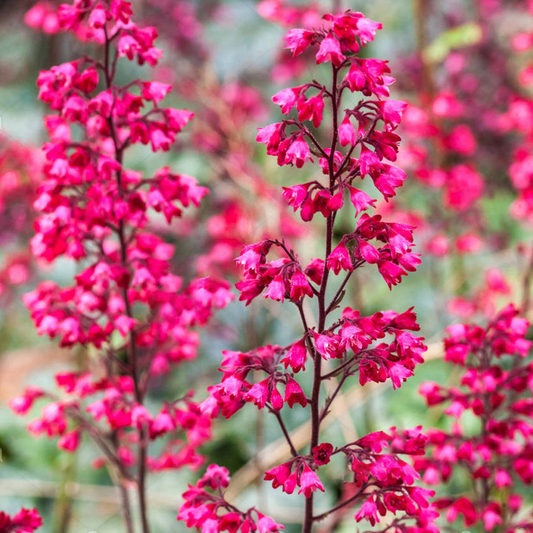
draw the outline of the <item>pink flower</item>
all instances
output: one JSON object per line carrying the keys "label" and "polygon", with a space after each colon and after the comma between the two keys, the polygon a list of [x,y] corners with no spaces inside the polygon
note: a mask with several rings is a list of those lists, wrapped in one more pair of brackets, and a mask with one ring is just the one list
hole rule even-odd
{"label": "pink flower", "polygon": [[2,531],[8,533],[12,532],[15,533],[32,533],[43,525],[43,521],[36,509],[29,510],[24,508],[22,508],[17,514],[11,517],[4,512],[0,512],[0,526]]}
{"label": "pink flower", "polygon": [[360,511],[355,515],[355,521],[360,522],[363,518],[370,522],[371,526],[374,526],[375,524],[380,522],[377,510],[377,506],[372,495],[362,504]]}
{"label": "pink flower", "polygon": [[338,68],[346,58],[341,52],[341,48],[338,40],[330,34],[324,38],[320,44],[319,50],[316,55],[316,60],[317,64],[325,62],[332,62]]}
{"label": "pink flower", "polygon": [[263,515],[259,512],[257,513],[258,517],[257,528],[258,533],[277,533],[284,528],[284,526],[275,522],[271,517]]}
{"label": "pink flower", "polygon": [[366,210],[371,207],[375,207],[376,200],[372,198],[365,192],[350,186],[348,186],[351,201],[354,206],[356,210],[357,215],[361,212]]}
{"label": "pink flower", "polygon": [[102,6],[96,6],[91,12],[89,16],[88,23],[89,27],[95,29],[100,29],[104,27],[108,18],[107,14],[105,10]]}
{"label": "pink flower", "polygon": [[375,264],[379,261],[380,257],[379,251],[373,246],[365,241],[361,240],[359,243],[359,252],[361,256],[364,260],[370,264]]}
{"label": "pink flower", "polygon": [[315,40],[315,36],[313,32],[307,30],[301,29],[292,29],[286,34],[285,39],[287,43],[287,48],[291,50],[294,56],[298,56],[306,50],[309,45],[313,44]]}
{"label": "pink flower", "polygon": [[334,249],[327,259],[327,265],[328,269],[333,270],[337,276],[341,270],[353,271],[353,266],[350,254],[346,247],[341,243]]}
{"label": "pink flower", "polygon": [[269,284],[267,289],[263,295],[264,298],[269,298],[276,301],[284,302],[285,288],[285,283],[281,274],[278,274]]}
{"label": "pink flower", "polygon": [[312,332],[315,340],[315,345],[317,350],[322,357],[327,360],[327,359],[340,358],[344,353],[344,349],[339,341],[341,339],[335,335],[335,337],[327,335],[319,334]]}
{"label": "pink flower", "polygon": [[378,267],[379,271],[383,278],[386,282],[390,289],[401,282],[401,277],[407,274],[402,268],[395,264],[390,261],[378,261]]}
{"label": "pink flower", "polygon": [[306,407],[307,403],[307,398],[304,393],[297,381],[289,377],[285,389],[285,400],[291,409],[296,402],[302,406],[302,407]]}
{"label": "pink flower", "polygon": [[257,142],[263,143],[267,145],[267,153],[272,154],[278,154],[274,151],[276,151],[281,141],[285,137],[282,137],[283,126],[282,123],[275,123],[270,125],[263,128],[258,128],[259,133],[258,133],[256,138]]}
{"label": "pink flower", "polygon": [[313,457],[316,465],[320,466],[328,464],[330,462],[330,458],[333,451],[333,445],[329,443],[323,443],[314,447],[312,450]]}
{"label": "pink flower", "polygon": [[299,301],[303,296],[307,296],[312,297],[313,293],[310,285],[305,275],[300,269],[296,269],[290,280],[290,296],[291,300],[295,301]]}
{"label": "pink flower", "polygon": [[465,497],[463,497],[456,500],[451,507],[447,510],[446,518],[449,522],[453,522],[459,514],[462,514],[464,518],[464,525],[469,526],[475,524],[477,520],[477,515],[476,510],[472,502]]}
{"label": "pink flower", "polygon": [[388,99],[380,102],[380,104],[383,120],[387,123],[397,126],[401,123],[403,113],[406,109],[408,104],[404,102],[392,100]]}
{"label": "pink flower", "polygon": [[17,414],[26,414],[31,408],[35,400],[43,395],[43,391],[37,387],[27,387],[23,395],[12,399],[9,403],[9,407]]}
{"label": "pink flower", "polygon": [[321,94],[320,94],[298,103],[297,107],[299,111],[298,117],[300,121],[311,120],[315,128],[319,127],[322,121],[323,117],[324,102]]}
{"label": "pink flower", "polygon": [[69,433],[62,435],[58,442],[58,448],[62,449],[68,452],[74,452],[78,448],[80,441],[80,436],[79,431],[76,430]]}
{"label": "pink flower", "polygon": [[454,127],[454,128],[446,140],[448,148],[456,152],[465,156],[472,156],[475,152],[477,148],[477,142],[470,128],[466,125],[461,124]]}
{"label": "pink flower", "polygon": [[167,409],[163,409],[155,418],[151,424],[150,429],[150,437],[153,439],[159,436],[172,431],[176,428],[175,422]]}
{"label": "pink flower", "polygon": [[305,463],[303,471],[300,474],[298,478],[298,484],[300,487],[298,494],[302,494],[303,493],[306,498],[309,498],[317,489],[325,493],[325,489],[316,473]]}
{"label": "pink flower", "polygon": [[273,468],[265,472],[265,481],[272,481],[272,487],[276,488],[284,485],[289,478],[291,474],[292,467],[292,463],[289,462]]}
{"label": "pink flower", "polygon": [[254,384],[247,393],[243,397],[245,401],[253,403],[260,409],[264,408],[268,400],[272,405],[273,409],[278,410],[283,407],[283,399],[273,383],[272,388],[270,377],[261,382]]}
{"label": "pink flower", "polygon": [[349,115],[346,115],[342,122],[339,126],[338,133],[341,146],[345,146],[349,144],[352,146],[355,146],[357,139],[356,131],[351,123]]}
{"label": "pink flower", "polygon": [[286,152],[283,164],[295,164],[297,168],[301,168],[307,161],[312,161],[312,160],[308,144],[304,139],[303,135],[300,134],[297,138],[292,141],[289,147]]}
{"label": "pink flower", "polygon": [[[157,103],[164,99],[166,95],[170,92],[172,88],[171,85],[157,82],[143,82],[142,89],[142,97],[146,100],[153,101]],[[179,130],[186,124],[187,120],[184,125],[181,120],[179,124]]]}
{"label": "pink flower", "polygon": [[458,252],[465,254],[470,253],[476,253],[480,251],[483,245],[481,238],[477,235],[473,233],[467,233],[458,237],[455,242],[455,246]]}
{"label": "pink flower", "polygon": [[318,285],[321,285],[324,272],[324,260],[315,258],[311,262],[305,269],[305,273],[312,281]]}
{"label": "pink flower", "polygon": [[293,88],[288,88],[281,91],[276,94],[272,98],[273,102],[281,107],[281,112],[284,114],[288,114],[297,102],[302,87],[297,87]]}
{"label": "pink flower", "polygon": [[307,350],[305,342],[305,339],[301,339],[301,340],[293,344],[287,352],[285,356],[281,361],[285,366],[285,368],[291,367],[294,372],[298,372],[301,370],[305,370],[305,365],[307,358]]}

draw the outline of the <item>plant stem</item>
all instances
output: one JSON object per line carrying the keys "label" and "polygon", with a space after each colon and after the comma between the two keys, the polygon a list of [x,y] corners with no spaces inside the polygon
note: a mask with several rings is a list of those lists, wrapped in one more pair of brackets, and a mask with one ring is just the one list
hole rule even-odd
{"label": "plant stem", "polygon": [[525,274],[522,281],[522,300],[520,308],[521,314],[524,316],[526,316],[528,312],[531,305],[531,284],[533,277],[533,243],[530,250],[530,255]]}
{"label": "plant stem", "polygon": [[291,451],[292,456],[297,458],[298,454],[298,453],[295,447],[294,446],[289,433],[286,427],[279,411],[272,409],[271,411],[275,416],[279,423],[281,429],[285,438],[286,439]]}
{"label": "plant stem", "polygon": [[[150,533],[147,513],[146,496],[146,478],[147,436],[146,427],[141,427],[137,458],[137,490],[143,533]],[[142,406],[143,400],[143,392],[140,384],[141,380],[137,350],[135,333],[133,330],[130,334],[130,342],[128,346],[128,357],[131,367],[134,390],[135,401]],[[105,61],[104,66],[107,89],[112,90],[115,74],[116,54],[112,64],[110,60],[110,40],[107,30],[104,26],[105,36]],[[128,269],[128,251],[124,225],[121,219],[117,231],[119,240],[122,266]],[[115,158],[122,168],[123,158],[123,148],[119,144],[112,111],[108,120],[115,151]],[[128,295],[128,290],[125,286],[123,293],[126,314],[129,318],[133,318],[133,312]],[[121,169],[116,171],[118,189],[122,192],[122,180]],[[129,508],[122,511],[124,516],[129,516]],[[124,505],[129,505],[129,500],[123,500]]]}
{"label": "plant stem", "polygon": [[[320,414],[320,397],[322,366],[322,359],[319,353],[314,349],[314,370],[312,396],[310,401],[311,417],[311,430],[310,451],[319,444],[320,428],[321,419]],[[338,69],[332,64],[332,80],[331,102],[333,125],[333,131],[329,159],[329,188],[331,192],[335,184],[335,170],[334,166],[338,135],[338,108],[339,104],[337,80]],[[318,332],[322,333],[325,329],[327,314],[326,296],[329,270],[325,267],[318,297]],[[311,533],[313,526],[314,499],[312,494],[306,500],[302,533]],[[335,216],[332,212],[327,218],[325,242],[325,265],[332,250],[333,234]]]}

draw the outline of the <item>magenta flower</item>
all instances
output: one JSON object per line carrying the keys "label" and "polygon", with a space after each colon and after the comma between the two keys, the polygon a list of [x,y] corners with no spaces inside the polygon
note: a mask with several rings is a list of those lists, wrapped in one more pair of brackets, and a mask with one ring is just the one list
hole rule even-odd
{"label": "magenta flower", "polygon": [[328,269],[332,270],[337,276],[341,270],[349,271],[353,270],[353,266],[349,251],[347,249],[343,244],[339,244],[332,252],[327,259],[327,265]]}
{"label": "magenta flower", "polygon": [[300,487],[298,494],[302,494],[303,493],[306,498],[309,498],[315,491],[319,490],[323,492],[325,491],[324,487],[316,473],[305,463],[303,470],[300,474],[298,480],[298,484]]}
{"label": "magenta flower", "polygon": [[341,52],[340,42],[331,34],[322,40],[320,45],[319,50],[316,55],[316,60],[317,64],[325,62],[332,62],[338,68],[346,58]]}
{"label": "magenta flower", "polygon": [[308,144],[304,139],[303,135],[299,135],[298,137],[293,140],[285,153],[284,164],[294,164],[297,168],[301,168],[307,161],[312,161],[311,155]]}

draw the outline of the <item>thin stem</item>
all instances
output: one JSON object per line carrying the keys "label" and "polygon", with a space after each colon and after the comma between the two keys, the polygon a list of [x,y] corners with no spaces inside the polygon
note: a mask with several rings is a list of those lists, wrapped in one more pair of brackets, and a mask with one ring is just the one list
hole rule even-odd
{"label": "thin stem", "polygon": [[[296,303],[302,322],[305,333],[306,334],[308,333],[309,329],[307,321],[303,307],[301,302]],[[313,353],[313,351],[311,348],[311,353]]]}
{"label": "thin stem", "polygon": [[271,409],[272,415],[273,413],[279,423],[280,427],[287,442],[290,448],[291,453],[293,457],[297,457],[298,453],[296,449],[293,444],[292,440],[279,411],[277,410]]}
{"label": "thin stem", "polygon": [[323,381],[329,379],[339,373],[339,372],[347,367],[355,361],[357,357],[355,354],[342,364],[330,372],[322,376],[321,378]]}
{"label": "thin stem", "polygon": [[319,515],[313,517],[314,521],[319,521],[325,518],[331,514],[342,508],[355,502],[360,498],[364,491],[369,485],[368,484],[364,484],[359,491],[359,492],[354,495],[348,499],[338,504],[329,510]]}
{"label": "thin stem", "polygon": [[[140,431],[140,437],[137,458],[137,488],[143,533],[150,533],[147,513],[146,494],[146,479],[147,435],[146,429],[143,425]],[[131,367],[135,400],[138,404],[143,404],[143,392],[140,385],[141,379],[136,342],[135,330],[130,335],[130,342],[128,346],[129,360]],[[112,38],[109,38],[106,27],[104,25],[105,41],[105,61],[104,65],[106,82],[108,91],[112,88],[116,70],[117,52],[111,64],[110,57],[110,46]],[[121,219],[117,230],[120,246],[121,261],[124,268],[128,268],[128,247],[124,224]],[[112,112],[108,120],[115,151],[115,158],[122,168],[123,158],[123,147],[119,143]],[[126,314],[129,318],[133,318],[133,311],[129,299],[128,290],[125,286],[123,292]],[[116,171],[118,189],[122,192],[122,172],[121,168]]]}
{"label": "thin stem", "polygon": [[118,482],[118,489],[120,497],[121,503],[122,515],[126,528],[127,533],[134,533],[134,528],[132,518],[130,500],[128,492],[121,479]]}
{"label": "thin stem", "polygon": [[[314,354],[314,370],[312,396],[310,401],[311,419],[311,429],[310,450],[319,444],[320,428],[320,392],[321,386],[322,358],[315,349]],[[333,123],[333,132],[330,152],[328,160],[329,166],[329,188],[331,192],[335,184],[335,154],[338,137],[338,113],[339,101],[337,81],[338,69],[332,63],[332,81],[331,100]],[[318,332],[322,333],[325,328],[327,315],[326,310],[326,299],[329,270],[325,268],[318,297]],[[314,498],[312,493],[306,500],[302,533],[311,533],[313,526]],[[332,250],[333,234],[335,214],[333,213],[328,216],[327,221],[325,241],[325,265]]]}
{"label": "thin stem", "polygon": [[522,301],[520,309],[521,314],[525,316],[528,312],[531,305],[531,284],[533,277],[533,243],[530,250],[530,255],[528,263],[525,274],[522,281]]}
{"label": "thin stem", "polygon": [[337,292],[331,301],[327,309],[326,310],[326,315],[327,315],[333,310],[333,306],[337,305],[337,301],[354,271],[355,269],[354,267],[354,270],[350,271],[346,276],[342,283]]}
{"label": "thin stem", "polygon": [[321,413],[320,417],[320,421],[321,421],[327,416],[329,408],[339,393],[342,387],[348,376],[347,374],[344,374],[340,380],[339,381],[337,387],[333,393],[331,395],[327,401]]}
{"label": "thin stem", "polygon": [[[133,523],[131,510],[130,497],[124,482],[125,480],[118,468],[113,476],[113,481],[118,490],[121,504],[121,510],[127,533],[135,533],[135,529]],[[118,438],[117,431],[113,430],[111,437],[111,440],[116,448],[118,445]]]}

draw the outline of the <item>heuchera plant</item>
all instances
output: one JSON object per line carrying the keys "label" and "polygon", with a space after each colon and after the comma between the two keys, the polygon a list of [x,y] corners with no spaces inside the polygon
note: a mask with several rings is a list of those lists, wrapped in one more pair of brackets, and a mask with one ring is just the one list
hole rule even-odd
{"label": "heuchera plant", "polygon": [[[45,179],[39,189],[35,209],[40,212],[31,250],[39,260],[50,262],[61,257],[75,261],[81,267],[72,287],[62,288],[51,282],[44,282],[24,298],[39,333],[60,340],[61,347],[91,347],[91,371],[58,373],[56,379],[60,392],[56,395],[31,386],[10,404],[19,415],[27,412],[38,397],[49,400],[40,417],[30,423],[29,432],[58,438],[58,447],[69,452],[76,450],[84,436],[92,438],[104,456],[95,464],[106,465],[121,494],[127,532],[134,531],[127,486],[136,486],[143,533],[150,531],[146,500],[146,472],[187,466],[196,467],[203,461],[196,450],[210,435],[210,420],[191,399],[191,394],[169,400],[154,414],[143,406],[154,377],[168,372],[176,364],[195,357],[200,337],[193,327],[205,325],[215,309],[224,307],[231,298],[228,283],[208,278],[194,280],[188,285],[170,269],[175,248],[147,229],[156,214],[170,223],[189,205],[197,206],[207,191],[192,178],[164,167],[148,178],[126,166],[127,149],[136,144],[150,145],[154,152],[167,151],[192,116],[190,112],[159,105],[170,89],[169,85],[135,79],[124,85],[117,84],[117,72],[122,60],[155,66],[163,52],[153,45],[158,32],[152,27],[138,27],[132,20],[131,3],[121,0],[76,0],[57,9],[58,27],[96,45],[97,55],[55,66],[38,76],[39,97],[56,113],[45,118],[51,141],[45,144]],[[157,439],[166,439],[156,456],[151,454],[150,444]]]}
{"label": "heuchera plant", "polygon": [[[504,309],[484,328],[474,324],[459,324],[448,327],[445,345],[445,360],[456,366],[461,373],[460,386],[445,386],[432,382],[423,383],[421,393],[426,399],[428,406],[447,405],[443,413],[455,419],[450,431],[430,430],[429,439],[431,454],[415,460],[415,468],[423,473],[423,480],[429,484],[448,483],[446,495],[436,501],[437,508],[446,509],[445,518],[453,524],[460,516],[466,528],[478,525],[486,531],[516,532],[533,530],[533,521],[524,508],[520,487],[533,484],[533,397],[532,363],[529,356],[532,343],[525,338],[529,327],[528,320],[518,317],[518,311],[512,304]],[[456,495],[449,489],[456,471],[463,471],[471,487],[467,492]]]}
{"label": "heuchera plant", "polygon": [[[407,104],[389,99],[389,85],[393,82],[386,61],[359,58],[356,54],[371,40],[382,25],[350,10],[338,16],[325,15],[322,26],[314,30],[293,29],[286,35],[288,47],[296,56],[313,47],[317,64],[326,63],[332,75],[326,86],[315,80],[277,93],[272,99],[289,118],[259,129],[258,139],[277,160],[280,166],[291,165],[299,169],[313,162],[324,177],[283,188],[283,196],[306,223],[318,216],[323,223],[324,245],[321,256],[304,265],[285,242],[271,238],[246,246],[236,262],[244,268],[244,277],[236,285],[247,305],[260,295],[282,303],[286,299],[299,311],[304,335],[288,346],[262,346],[245,353],[225,352],[221,367],[222,382],[209,388],[210,395],[201,405],[202,413],[230,418],[248,402],[274,415],[292,453],[291,460],[265,472],[265,479],[289,494],[296,490],[306,498],[302,532],[309,533],[315,524],[338,511],[360,504],[355,520],[366,520],[373,526],[389,513],[388,529],[395,531],[438,531],[432,523],[437,514],[427,501],[432,492],[413,485],[420,476],[401,456],[422,454],[426,440],[419,430],[376,432],[349,443],[322,442],[320,426],[345,383],[358,373],[360,384],[391,381],[398,388],[423,360],[424,340],[411,332],[419,330],[412,308],[402,313],[387,310],[367,317],[348,307],[335,316],[352,273],[366,265],[375,266],[390,288],[420,264],[419,255],[413,252],[413,227],[369,214],[376,200],[356,186],[367,176],[386,200],[393,197],[407,175],[389,162],[395,162],[400,138],[395,132]],[[212,464],[196,486],[190,486],[177,517],[191,527],[199,527],[204,531],[277,531],[284,527],[254,508],[242,512],[224,497],[223,489],[230,483],[227,469]],[[348,495],[328,510],[316,510],[314,492],[325,490],[318,473],[336,456],[343,456],[353,477]],[[302,454],[293,444],[283,416],[285,408],[307,408],[312,426],[309,449]],[[357,213],[353,231],[335,240],[336,220],[346,201],[350,202]],[[313,376],[312,391],[305,392],[300,382],[306,368]],[[363,94],[355,107],[345,103],[346,92]],[[322,389],[326,380],[335,380],[334,392],[324,399]],[[315,302],[317,325],[313,326],[305,308]],[[342,273],[342,278],[332,291],[332,278]],[[331,110],[328,128],[324,119],[326,106]]]}

